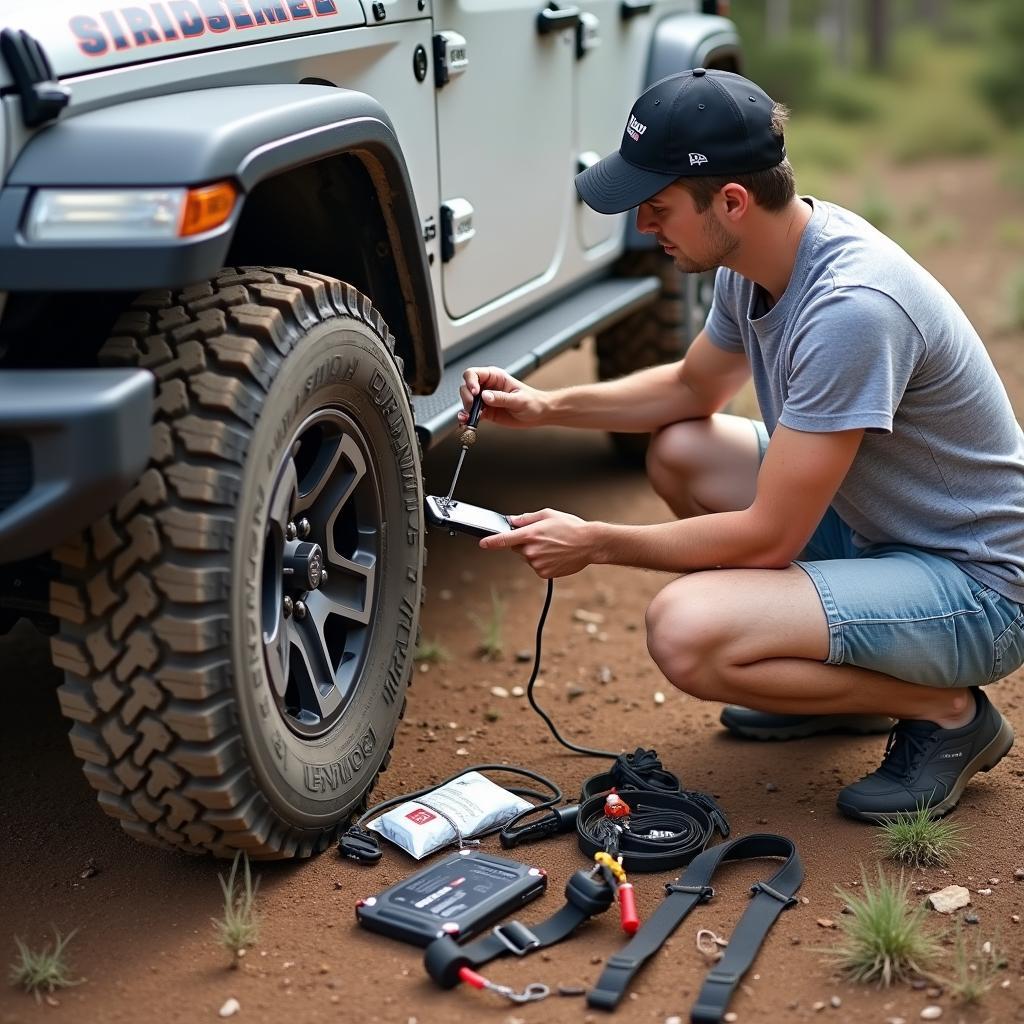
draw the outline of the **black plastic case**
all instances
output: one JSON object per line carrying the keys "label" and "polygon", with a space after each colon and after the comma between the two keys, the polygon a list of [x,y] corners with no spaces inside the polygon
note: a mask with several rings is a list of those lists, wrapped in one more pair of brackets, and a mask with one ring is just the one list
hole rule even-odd
{"label": "black plastic case", "polygon": [[444,934],[460,940],[470,937],[543,893],[546,889],[547,877],[543,870],[474,849],[461,851],[416,872],[377,895],[360,900],[356,906],[356,917],[361,925],[373,931],[423,947]]}

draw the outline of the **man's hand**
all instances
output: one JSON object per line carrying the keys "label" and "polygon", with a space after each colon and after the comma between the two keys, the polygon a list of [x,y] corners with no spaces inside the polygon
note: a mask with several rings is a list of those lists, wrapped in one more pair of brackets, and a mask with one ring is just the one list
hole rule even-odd
{"label": "man's hand", "polygon": [[480,418],[504,427],[525,427],[541,425],[546,409],[546,393],[528,386],[494,366],[483,368],[476,367],[467,369],[464,373],[464,381],[460,388],[463,411],[458,414],[459,423],[466,423],[475,396],[483,391],[483,407]]}
{"label": "man's hand", "polygon": [[512,532],[482,538],[479,546],[486,550],[510,549],[521,555],[541,579],[550,579],[575,574],[593,562],[593,546],[591,524],[574,515],[549,509],[508,517],[515,528]]}

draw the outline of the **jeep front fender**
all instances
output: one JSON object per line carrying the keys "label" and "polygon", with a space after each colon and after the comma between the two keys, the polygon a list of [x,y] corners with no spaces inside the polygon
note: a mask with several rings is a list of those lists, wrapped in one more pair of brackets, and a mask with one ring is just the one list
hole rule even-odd
{"label": "jeep front fender", "polygon": [[[436,318],[420,222],[405,160],[388,115],[375,99],[357,91],[311,84],[237,86],[150,97],[65,118],[39,132],[21,153],[0,196],[0,291],[94,290],[127,292],[162,287],[178,287],[211,277],[224,263],[245,197],[256,184],[296,167],[346,152],[361,159],[375,185],[387,225],[402,287],[419,376],[429,378],[439,374]],[[33,190],[40,187],[151,187],[194,186],[231,178],[242,193],[229,220],[217,229],[194,237],[154,242],[29,243],[21,229]]]}

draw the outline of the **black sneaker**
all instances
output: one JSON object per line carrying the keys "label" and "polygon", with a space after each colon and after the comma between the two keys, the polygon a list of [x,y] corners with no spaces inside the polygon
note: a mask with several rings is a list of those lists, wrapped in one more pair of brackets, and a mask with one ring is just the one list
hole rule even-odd
{"label": "black sneaker", "polygon": [[767,713],[728,704],[720,713],[720,722],[733,734],[744,738],[762,740],[789,740],[827,733],[881,734],[889,732],[896,723],[892,717],[873,715],[784,715]]}
{"label": "black sneaker", "polygon": [[1011,748],[1014,740],[1013,728],[978,687],[971,690],[976,700],[975,716],[968,725],[955,729],[946,729],[928,721],[902,720],[892,729],[882,763],[876,771],[841,790],[837,800],[840,811],[850,817],[876,822],[893,819],[901,813],[912,813],[926,805],[934,817],[940,817],[954,808],[971,777],[978,772],[992,769]]}

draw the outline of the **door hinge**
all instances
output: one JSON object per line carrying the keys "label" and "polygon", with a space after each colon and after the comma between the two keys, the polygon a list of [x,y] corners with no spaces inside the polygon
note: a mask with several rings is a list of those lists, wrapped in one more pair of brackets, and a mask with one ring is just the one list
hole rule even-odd
{"label": "door hinge", "polygon": [[467,199],[457,198],[446,201],[441,207],[441,253],[443,262],[448,262],[474,238],[476,232],[473,223],[474,208]]}
{"label": "door hinge", "polygon": [[454,31],[443,31],[434,35],[433,42],[435,77],[435,85],[440,88],[449,82],[452,77],[464,73],[468,66],[467,40]]}

